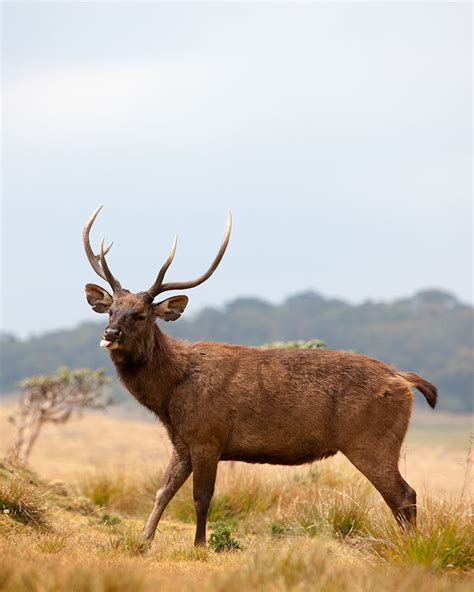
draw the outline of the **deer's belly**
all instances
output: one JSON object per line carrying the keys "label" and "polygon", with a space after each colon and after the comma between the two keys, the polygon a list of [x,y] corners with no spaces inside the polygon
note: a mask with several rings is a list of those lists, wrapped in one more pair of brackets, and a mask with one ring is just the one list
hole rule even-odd
{"label": "deer's belly", "polygon": [[234,432],[229,439],[221,455],[221,460],[235,460],[253,463],[261,463],[295,465],[306,463],[333,455],[337,452],[338,448],[326,438],[316,435],[308,435],[301,431],[292,432],[284,430],[270,430],[265,433],[248,432],[239,434]]}
{"label": "deer's belly", "polygon": [[298,465],[308,463],[335,455],[338,451],[335,449],[320,449],[318,450],[301,450],[297,451],[293,450],[277,452],[241,451],[233,451],[225,452],[221,455],[220,460],[239,461],[251,463],[260,463],[286,465]]}

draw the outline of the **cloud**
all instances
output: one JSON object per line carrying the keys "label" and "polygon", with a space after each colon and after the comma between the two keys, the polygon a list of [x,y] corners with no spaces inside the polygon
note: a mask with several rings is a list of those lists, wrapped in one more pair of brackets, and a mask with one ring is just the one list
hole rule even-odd
{"label": "cloud", "polygon": [[[411,28],[398,42],[393,37],[394,23],[386,37],[373,30],[359,18],[350,26],[345,16],[333,32],[321,26],[329,19],[306,23],[300,19],[287,25],[283,18],[274,18],[272,27],[261,29],[254,24],[243,46],[223,44],[222,52],[190,53],[178,58],[160,57],[159,45],[148,59],[76,62],[66,67],[26,70],[21,77],[8,77],[5,82],[5,122],[9,142],[46,142],[52,150],[55,142],[69,141],[114,144],[122,132],[147,143],[169,146],[193,147],[206,141],[225,145],[253,140],[258,143],[272,143],[280,137],[332,138],[386,136],[436,129],[439,133],[464,126],[469,109],[469,59],[459,59],[464,40],[453,39],[451,49],[438,41],[432,29],[421,40]],[[315,24],[317,35],[310,27]]]}

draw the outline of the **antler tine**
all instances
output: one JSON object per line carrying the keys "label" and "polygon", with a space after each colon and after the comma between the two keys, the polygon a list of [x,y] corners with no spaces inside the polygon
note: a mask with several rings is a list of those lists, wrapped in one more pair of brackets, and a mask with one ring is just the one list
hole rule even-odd
{"label": "antler tine", "polygon": [[104,249],[104,239],[101,240],[100,247],[100,252],[99,256],[101,267],[105,275],[105,278],[111,286],[114,293],[122,288],[120,282],[114,277],[109,268],[105,258],[106,253]]}
{"label": "antler tine", "polygon": [[214,273],[223,257],[229,241],[232,227],[232,216],[229,210],[227,221],[226,229],[224,237],[218,252],[214,260],[208,270],[204,274],[197,278],[197,279],[185,282],[175,282],[165,283],[161,285],[156,293],[153,297],[162,292],[173,290],[181,290],[193,288],[203,283]]}
{"label": "antler tine", "polygon": [[[83,230],[83,243],[86,254],[90,264],[96,273],[104,280],[108,281],[99,263],[100,256],[94,254],[90,244],[90,240],[89,236],[91,228],[97,216],[101,210],[103,206],[102,205],[95,210],[86,223]],[[113,243],[111,243],[104,251],[104,256],[109,252],[111,248]]]}
{"label": "antler tine", "polygon": [[162,285],[164,277],[166,273],[174,258],[176,250],[177,244],[177,237],[176,235],[170,251],[168,257],[163,265],[160,270],[156,279],[154,283],[150,289],[146,291],[153,299],[160,292],[160,288]]}

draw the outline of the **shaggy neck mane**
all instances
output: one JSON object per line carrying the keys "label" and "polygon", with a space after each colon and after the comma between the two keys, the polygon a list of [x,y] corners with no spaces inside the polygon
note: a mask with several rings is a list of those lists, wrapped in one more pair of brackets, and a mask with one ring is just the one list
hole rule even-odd
{"label": "shaggy neck mane", "polygon": [[128,350],[114,350],[110,352],[112,360],[117,370],[120,380],[139,402],[159,416],[162,421],[166,424],[167,414],[166,408],[169,396],[176,386],[185,378],[189,366],[189,362],[187,354],[188,346],[182,342],[176,341],[164,334],[156,324],[149,328],[148,332],[130,346]]}

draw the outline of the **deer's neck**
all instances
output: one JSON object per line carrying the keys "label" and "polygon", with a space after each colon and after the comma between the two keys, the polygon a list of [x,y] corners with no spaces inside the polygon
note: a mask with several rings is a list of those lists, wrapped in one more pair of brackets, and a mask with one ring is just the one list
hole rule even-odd
{"label": "deer's neck", "polygon": [[154,325],[141,341],[134,346],[133,350],[127,351],[115,350],[111,351],[111,357],[121,381],[127,389],[139,402],[157,415],[166,426],[168,422],[167,409],[169,398],[176,387],[185,377],[188,371],[189,364],[186,344],[174,340],[162,333],[158,326]]}

